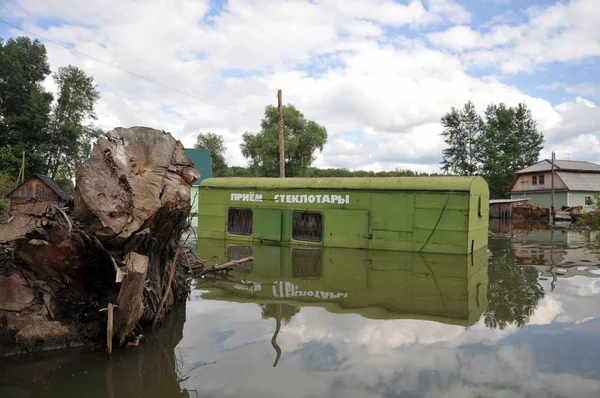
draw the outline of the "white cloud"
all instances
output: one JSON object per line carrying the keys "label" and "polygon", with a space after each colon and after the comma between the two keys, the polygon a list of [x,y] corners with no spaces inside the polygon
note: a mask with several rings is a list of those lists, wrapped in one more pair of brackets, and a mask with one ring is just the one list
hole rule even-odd
{"label": "white cloud", "polygon": [[462,25],[454,26],[443,32],[435,32],[426,36],[434,44],[454,50],[459,51],[485,48],[489,48],[506,45],[516,40],[521,35],[521,28],[513,26],[504,25],[494,26],[490,32],[483,34],[474,30],[470,26]]}
{"label": "white cloud", "polygon": [[490,32],[482,33],[467,26],[455,26],[443,31],[430,34],[427,38],[433,43],[456,51],[475,50],[465,55],[465,60],[475,66],[498,67],[505,73],[533,72],[538,65],[554,62],[580,61],[586,58],[600,56],[600,26],[596,23],[600,15],[600,3],[595,0],[572,0],[568,2],[558,2],[546,7],[534,6],[524,11],[529,20],[519,25],[494,24],[488,25]]}
{"label": "white cloud", "polygon": [[[245,165],[239,149],[242,132],[258,130],[265,105],[276,103],[276,89],[283,89],[284,101],[295,104],[306,116],[327,127],[330,139],[317,161],[317,165],[378,170],[406,166],[422,171],[437,171],[442,148],[440,117],[451,108],[472,99],[480,111],[491,102],[528,103],[549,141],[548,149],[567,139],[587,157],[584,147],[596,134],[599,111],[569,100],[555,107],[542,98],[532,97],[494,77],[475,77],[468,72],[469,65],[498,65],[502,71],[528,70],[543,62],[574,60],[593,55],[598,37],[594,16],[599,6],[582,0],[527,11],[528,21],[515,27],[498,20],[481,33],[468,25],[472,15],[456,1],[440,0],[398,2],[390,0],[358,0],[350,3],[336,0],[270,2],[265,0],[230,0],[220,13],[212,12],[208,1],[182,0],[172,4],[156,0],[139,2],[13,0],[0,6],[0,13],[23,22],[24,28],[72,47],[89,55],[182,91],[190,97],[48,43],[47,48],[52,69],[71,63],[80,66],[93,75],[103,95],[97,106],[101,127],[144,125],[169,130],[187,146],[193,145],[197,132],[210,131],[223,134],[227,145],[227,159],[230,164]],[[447,30],[426,36],[432,44],[460,51],[456,54],[426,45],[422,33],[438,26],[450,26]],[[589,98],[592,92],[580,86],[576,93]],[[566,50],[564,40],[582,44]],[[353,132],[351,138],[343,134]]]}

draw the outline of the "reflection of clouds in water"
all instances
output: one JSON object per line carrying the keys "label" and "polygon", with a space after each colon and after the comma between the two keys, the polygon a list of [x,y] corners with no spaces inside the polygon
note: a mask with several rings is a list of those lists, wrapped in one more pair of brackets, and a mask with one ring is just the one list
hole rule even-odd
{"label": "reflection of clouds in water", "polygon": [[553,296],[546,296],[539,302],[537,307],[534,313],[531,317],[528,324],[531,325],[544,325],[548,324],[552,322],[563,312],[561,303]]}
{"label": "reflection of clouds in water", "polygon": [[582,283],[579,287],[578,291],[578,295],[584,297],[600,294],[600,280],[596,279],[591,279],[593,280],[584,281],[587,283]]}
{"label": "reflection of clouds in water", "polygon": [[320,308],[304,308],[282,332],[278,340],[283,349],[294,350],[298,349],[298,345],[312,341],[332,341],[363,346],[370,354],[385,354],[389,349],[416,344],[421,345],[428,345],[442,343],[451,347],[455,347],[469,343],[493,344],[519,329],[515,327],[509,327],[503,331],[486,328],[481,322],[469,328],[430,321],[418,320],[397,320],[375,321],[349,314],[333,315]]}
{"label": "reflection of clouds in water", "polygon": [[600,306],[598,306],[598,296],[600,293],[600,280],[582,276],[577,276],[559,280],[554,291],[551,296],[545,296],[544,301],[550,297],[559,302],[561,306],[561,310],[554,320],[556,322],[567,323],[580,321],[586,318],[600,316]]}
{"label": "reflection of clouds in water", "polygon": [[[276,326],[274,319],[262,320],[259,305],[208,301],[193,301],[189,303],[186,333],[179,347],[187,362],[214,361],[220,362],[195,374],[184,386],[204,393],[227,397],[249,396],[276,397],[393,397],[397,396],[458,397],[483,396],[500,397],[551,396],[591,396],[600,389],[600,381],[584,378],[577,374],[589,373],[589,358],[582,359],[580,364],[564,364],[570,353],[554,356],[547,362],[548,349],[575,337],[560,329],[561,322],[572,322],[585,319],[598,312],[594,296],[575,296],[583,281],[562,280],[553,294],[549,294],[540,301],[528,327],[521,329],[511,326],[502,331],[485,328],[482,320],[470,328],[420,320],[370,320],[354,314],[332,314],[321,308],[305,307],[282,328],[277,340],[284,353],[276,369],[272,367],[275,353],[269,342]],[[596,338],[592,335],[585,344],[594,344]],[[553,340],[543,341],[544,336],[553,336]]]}

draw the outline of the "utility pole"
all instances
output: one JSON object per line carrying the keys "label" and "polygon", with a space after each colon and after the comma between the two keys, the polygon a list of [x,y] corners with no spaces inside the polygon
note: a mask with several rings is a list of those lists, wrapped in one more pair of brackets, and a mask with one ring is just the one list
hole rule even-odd
{"label": "utility pole", "polygon": [[280,178],[285,178],[285,169],[284,146],[283,123],[283,114],[282,95],[282,91],[280,88],[278,91],[278,99],[279,121],[279,150],[280,172]]}
{"label": "utility pole", "polygon": [[554,198],[554,182],[555,158],[555,154],[556,153],[552,152],[551,171],[551,206],[549,218],[550,224],[553,225],[554,223],[554,209],[555,205]]}
{"label": "utility pole", "polygon": [[15,183],[15,189],[21,184],[24,182],[25,161],[25,151],[23,151],[22,156],[22,161],[21,168],[20,168],[18,176]]}
{"label": "utility pole", "polygon": [[24,181],[25,171],[25,151],[23,151],[22,156],[22,168],[21,183],[25,182]]}

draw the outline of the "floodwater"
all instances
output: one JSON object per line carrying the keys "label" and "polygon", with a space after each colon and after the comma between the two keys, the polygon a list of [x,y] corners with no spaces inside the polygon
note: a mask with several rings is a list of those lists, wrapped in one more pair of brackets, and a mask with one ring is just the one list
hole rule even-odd
{"label": "floodwater", "polygon": [[117,351],[109,361],[105,355],[78,350],[36,354],[24,359],[0,359],[0,397],[376,397],[599,397],[600,389],[600,236],[564,230],[528,230],[492,221],[488,250],[469,256],[426,255],[342,250],[296,250],[265,246],[230,246],[221,241],[198,241],[198,255],[204,257],[218,256],[222,261],[252,255],[256,259],[221,277],[196,280],[188,302],[172,311],[163,328],[137,348]]}

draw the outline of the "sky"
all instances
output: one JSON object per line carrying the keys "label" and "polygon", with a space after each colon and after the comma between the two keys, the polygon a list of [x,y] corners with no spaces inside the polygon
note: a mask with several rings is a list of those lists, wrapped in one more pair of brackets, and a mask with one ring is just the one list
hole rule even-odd
{"label": "sky", "polygon": [[[72,63],[93,76],[102,96],[97,105],[97,126],[109,130],[115,127],[146,126],[169,131],[187,147],[192,147],[199,132],[211,132],[224,135],[228,165],[247,165],[239,147],[243,132],[258,132],[265,105],[277,105],[277,90],[282,89],[284,103],[294,104],[307,118],[327,127],[328,139],[323,151],[317,154],[315,166],[371,170],[392,170],[399,167],[428,172],[438,172],[444,146],[440,118],[447,112],[471,100],[481,112],[491,103],[528,104],[546,141],[540,157],[548,159],[554,150],[557,158],[600,162],[600,11],[599,0],[542,1],[518,0],[165,0],[1,0],[0,18],[30,33],[0,22],[0,38],[36,34],[63,46],[45,41],[52,70]],[[51,76],[44,84],[54,91]]]}

